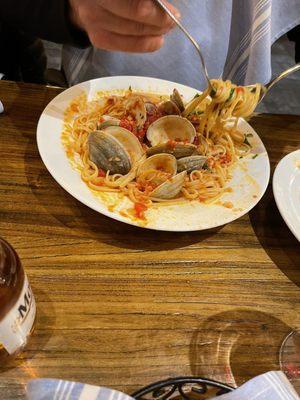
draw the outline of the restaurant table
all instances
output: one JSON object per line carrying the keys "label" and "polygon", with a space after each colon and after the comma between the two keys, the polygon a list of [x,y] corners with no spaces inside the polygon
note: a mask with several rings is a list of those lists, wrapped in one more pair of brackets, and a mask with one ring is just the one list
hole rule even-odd
{"label": "restaurant table", "polygon": [[[30,280],[37,303],[37,316],[35,330],[25,351],[15,360],[0,366],[0,400],[24,399],[24,386],[29,379],[39,377],[61,378],[114,388],[130,393],[150,383],[166,378],[186,375],[207,377],[235,386],[260,373],[279,369],[278,355],[282,340],[293,329],[300,328],[300,246],[285,224],[276,207],[270,182],[267,192],[257,206],[245,216],[220,228],[201,232],[182,233],[160,232],[139,228],[112,220],[90,209],[76,200],[59,186],[46,169],[39,155],[36,142],[36,130],[38,119],[44,108],[62,89],[39,85],[0,81],[0,96],[6,112],[0,116],[0,236],[8,240],[17,251]],[[269,154],[272,170],[283,156],[300,147],[300,118],[296,116],[278,115],[257,115],[250,122],[263,140]]]}

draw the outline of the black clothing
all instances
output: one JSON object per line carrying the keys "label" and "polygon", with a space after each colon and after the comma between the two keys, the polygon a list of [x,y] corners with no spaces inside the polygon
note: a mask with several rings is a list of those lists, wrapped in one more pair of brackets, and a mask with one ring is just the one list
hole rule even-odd
{"label": "black clothing", "polygon": [[46,58],[43,47],[42,41],[36,37],[54,42],[70,44],[79,47],[85,47],[89,45],[89,41],[86,34],[74,28],[68,18],[69,10],[69,4],[67,0],[0,0],[0,73],[4,73],[5,77],[12,80],[22,80],[31,82],[44,83],[45,81],[44,75],[46,68]]}
{"label": "black clothing", "polygon": [[43,39],[59,43],[67,43],[81,47],[87,46],[89,42],[86,35],[73,27],[68,19],[69,9],[69,4],[67,0],[0,0],[0,24],[4,22],[8,25],[12,26],[14,29],[19,30]]}
{"label": "black clothing", "polygon": [[297,26],[289,32],[288,33],[287,35],[289,39],[290,40],[295,42],[295,59],[298,64],[300,61],[300,25],[299,25]]}
{"label": "black clothing", "polygon": [[46,83],[44,76],[47,64],[47,61],[42,41],[15,29],[8,25],[2,24],[0,36],[0,72],[3,73],[6,79],[17,81],[22,81],[36,83]]}

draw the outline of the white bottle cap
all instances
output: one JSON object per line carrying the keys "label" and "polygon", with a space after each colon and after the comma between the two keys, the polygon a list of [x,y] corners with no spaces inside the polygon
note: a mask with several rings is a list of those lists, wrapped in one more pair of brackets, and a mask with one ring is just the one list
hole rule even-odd
{"label": "white bottle cap", "polygon": [[4,112],[4,107],[2,102],[0,100],[0,114]]}

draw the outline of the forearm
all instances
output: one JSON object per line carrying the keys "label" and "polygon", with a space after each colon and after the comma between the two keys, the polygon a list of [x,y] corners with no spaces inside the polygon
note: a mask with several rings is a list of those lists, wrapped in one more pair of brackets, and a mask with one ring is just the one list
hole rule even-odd
{"label": "forearm", "polygon": [[0,21],[3,21],[17,28],[40,38],[60,43],[67,43],[79,46],[85,46],[89,44],[86,34],[73,27],[69,19],[69,12],[67,0],[0,0]]}

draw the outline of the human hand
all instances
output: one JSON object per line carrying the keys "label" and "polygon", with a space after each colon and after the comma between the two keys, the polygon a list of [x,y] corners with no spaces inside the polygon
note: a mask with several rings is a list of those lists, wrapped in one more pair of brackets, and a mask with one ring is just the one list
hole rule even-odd
{"label": "human hand", "polygon": [[[131,52],[151,52],[159,49],[163,44],[163,36],[174,26],[173,22],[167,14],[156,5],[153,0],[69,0],[71,13],[71,20],[73,24],[87,33],[91,42],[95,47],[107,50]],[[170,10],[178,17],[180,16],[176,8],[165,1]]]}

